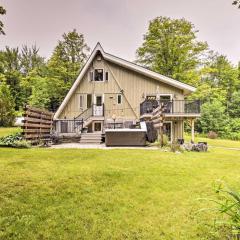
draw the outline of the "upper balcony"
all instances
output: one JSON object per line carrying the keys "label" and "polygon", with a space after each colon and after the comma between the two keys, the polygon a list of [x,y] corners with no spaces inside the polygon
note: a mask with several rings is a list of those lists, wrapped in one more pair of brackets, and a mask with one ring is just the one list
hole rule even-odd
{"label": "upper balcony", "polygon": [[140,104],[140,113],[141,117],[150,116],[153,111],[156,108],[161,105],[163,105],[163,113],[165,114],[166,118],[167,116],[172,117],[174,116],[179,117],[200,117],[200,109],[201,105],[200,100],[159,100],[161,101],[153,100],[146,100]]}

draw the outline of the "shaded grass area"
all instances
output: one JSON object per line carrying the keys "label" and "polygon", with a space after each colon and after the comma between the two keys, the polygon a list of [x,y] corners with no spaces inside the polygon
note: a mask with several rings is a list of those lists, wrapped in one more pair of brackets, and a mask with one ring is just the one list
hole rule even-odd
{"label": "shaded grass area", "polygon": [[20,132],[21,132],[21,128],[16,127],[12,127],[6,128],[0,127],[0,137],[4,137],[10,135],[10,134],[14,134]]}
{"label": "shaded grass area", "polygon": [[232,186],[237,188],[240,178],[239,172],[240,166],[240,152],[220,149],[212,149],[206,153],[187,153],[179,154],[148,150],[105,150],[55,149],[35,149],[21,150],[0,148],[0,239],[185,239],[224,239],[212,235],[214,215],[213,211],[197,213],[199,209],[209,207],[209,202],[199,201],[200,197],[214,197],[213,184],[218,179],[222,179]]}

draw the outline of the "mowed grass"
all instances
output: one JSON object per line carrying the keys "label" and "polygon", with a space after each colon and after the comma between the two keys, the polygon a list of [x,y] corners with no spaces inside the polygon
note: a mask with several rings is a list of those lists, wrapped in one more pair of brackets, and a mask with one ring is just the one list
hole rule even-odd
{"label": "mowed grass", "polygon": [[[240,141],[236,141],[224,139],[212,139],[196,136],[195,138],[195,142],[209,142],[207,143],[211,146],[218,147],[237,148],[240,148]],[[16,133],[21,132],[21,128],[19,127],[12,127],[6,128],[0,127],[0,137],[3,137],[12,134]],[[186,142],[190,142],[191,141],[191,137],[189,134],[185,134],[185,136],[184,137]]]}
{"label": "mowed grass", "polygon": [[21,131],[21,128],[16,127],[12,127],[6,128],[0,127],[0,137],[3,137],[8,136],[8,135],[17,133]]}
{"label": "mowed grass", "polygon": [[215,213],[211,211],[198,212],[200,209],[214,206],[208,201],[200,201],[199,198],[215,198],[213,186],[218,179],[224,180],[228,185],[239,189],[240,175],[240,151],[219,149],[211,149],[206,153],[196,153],[190,152],[179,154],[164,152],[157,150],[129,150],[125,149],[117,150],[43,149],[14,149],[0,148],[0,239],[156,239],[224,239],[220,237],[214,237],[212,233],[214,223]]}
{"label": "mowed grass", "polygon": [[[207,142],[209,146],[218,147],[235,148],[240,148],[240,141],[229,140],[227,139],[219,139],[221,138],[216,139],[212,139],[196,136],[195,138],[195,142]],[[186,142],[190,142],[191,140],[191,136],[189,135],[185,135],[185,138]]]}

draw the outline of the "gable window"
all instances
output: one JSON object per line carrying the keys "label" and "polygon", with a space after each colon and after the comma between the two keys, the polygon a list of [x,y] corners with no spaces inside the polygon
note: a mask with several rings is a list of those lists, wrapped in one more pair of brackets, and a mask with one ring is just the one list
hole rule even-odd
{"label": "gable window", "polygon": [[95,69],[94,74],[94,81],[103,81],[103,69]]}
{"label": "gable window", "polygon": [[122,96],[123,95],[119,94],[117,96],[117,104],[122,104]]}

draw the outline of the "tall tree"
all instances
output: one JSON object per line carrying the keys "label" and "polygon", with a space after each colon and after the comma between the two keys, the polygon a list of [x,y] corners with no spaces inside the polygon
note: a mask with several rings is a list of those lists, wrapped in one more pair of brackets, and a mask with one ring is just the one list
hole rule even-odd
{"label": "tall tree", "polygon": [[49,67],[56,73],[54,74],[60,74],[65,83],[69,83],[72,84],[75,80],[81,68],[85,62],[88,56],[89,48],[85,42],[84,35],[79,33],[74,29],[73,31],[63,34],[62,37],[63,39],[58,41],[58,45],[56,46],[52,55],[48,63]]}
{"label": "tall tree", "polygon": [[24,45],[21,50],[20,58],[21,84],[20,82],[21,92],[21,99],[22,105],[29,103],[29,100],[33,92],[33,89],[36,83],[38,77],[40,78],[45,75],[46,70],[45,72],[46,65],[44,59],[44,58],[39,55],[39,47],[38,49],[36,45],[29,47],[26,45]]}
{"label": "tall tree", "polygon": [[228,119],[225,113],[225,106],[220,102],[216,100],[215,99],[212,103],[208,102],[202,105],[201,114],[200,124],[201,128],[204,133],[208,133],[209,131],[213,131],[218,133],[220,136],[223,135],[226,130],[228,122]]}
{"label": "tall tree", "polygon": [[6,79],[6,83],[9,87],[11,93],[13,97],[15,102],[15,107],[17,111],[21,105],[21,92],[20,83],[21,79],[20,64],[20,55],[19,50],[20,49],[16,48],[5,47],[5,50],[1,52],[1,56],[3,71],[4,74]]}
{"label": "tall tree", "polygon": [[237,90],[238,90],[240,82],[238,78],[238,68],[232,65],[232,63],[228,60],[226,56],[218,54],[218,53],[211,52],[209,56],[208,60],[205,64],[205,65],[201,71],[202,75],[202,83],[208,83],[211,88],[215,88],[219,93],[222,89],[226,91],[226,104],[231,101],[232,98],[232,94]]}
{"label": "tall tree", "polygon": [[13,123],[15,118],[14,101],[8,86],[6,84],[3,78],[2,79],[0,75],[0,126],[6,127],[7,126],[12,126]]}
{"label": "tall tree", "polygon": [[173,19],[165,17],[158,17],[150,21],[147,33],[144,36],[144,41],[141,47],[137,51],[137,62],[155,71],[167,76],[192,84],[197,81],[195,77],[193,81],[193,76],[204,52],[208,47],[207,43],[203,42],[197,41],[196,34],[197,32],[193,24],[184,19]]}
{"label": "tall tree", "polygon": [[240,90],[240,62],[238,62],[238,90]]}
{"label": "tall tree", "polygon": [[31,71],[41,76],[42,72],[41,68],[45,67],[44,57],[43,59],[38,53],[39,51],[35,44],[31,47],[24,45],[20,51],[18,47],[16,48],[11,48],[6,46],[4,50],[0,51],[0,73],[4,74],[6,80],[6,84],[8,85],[15,102],[15,109],[20,111],[24,104],[28,102],[29,98],[31,95],[34,82],[31,78]]}
{"label": "tall tree", "polygon": [[238,6],[239,9],[240,7],[240,0],[234,0],[232,4]]}
{"label": "tall tree", "polygon": [[[0,21],[0,36],[1,34],[5,35],[5,33],[3,29],[4,25],[2,21]],[[1,6],[0,7],[0,15],[2,15],[6,14],[6,10]]]}
{"label": "tall tree", "polygon": [[72,84],[76,79],[80,71],[88,56],[89,48],[85,42],[84,35],[77,32],[74,28],[74,30],[68,33],[63,34],[63,39],[59,41],[56,47],[55,47],[52,55],[47,63],[46,67],[41,68],[40,71],[33,71],[26,77],[24,83],[28,86],[27,82],[31,82],[31,86],[32,94],[29,99],[30,103],[36,106],[45,107],[52,111],[56,111]]}
{"label": "tall tree", "polygon": [[230,117],[235,118],[239,118],[240,120],[240,91],[236,91],[232,94],[232,98],[230,104],[229,102],[228,110]]}
{"label": "tall tree", "polygon": [[3,62],[5,71],[8,72],[16,71],[20,71],[21,66],[20,61],[20,54],[19,49],[18,47],[14,48],[9,48],[11,47],[6,46],[4,51],[3,52]]}
{"label": "tall tree", "polygon": [[[63,34],[62,37],[63,39],[58,42],[50,59],[47,64],[48,70],[47,76],[49,80],[48,83],[49,98],[50,100],[48,105],[50,110],[55,111],[58,107],[73,83],[76,79],[78,75],[88,56],[89,48],[85,42],[84,35],[77,32],[75,28],[74,30]],[[37,93],[35,96],[38,97]]]}
{"label": "tall tree", "polygon": [[20,59],[21,67],[21,71],[24,75],[25,76],[29,74],[32,70],[37,68],[38,69],[44,65],[44,58],[39,55],[39,47],[38,49],[36,45],[29,47],[26,45],[25,45],[22,47]]}

